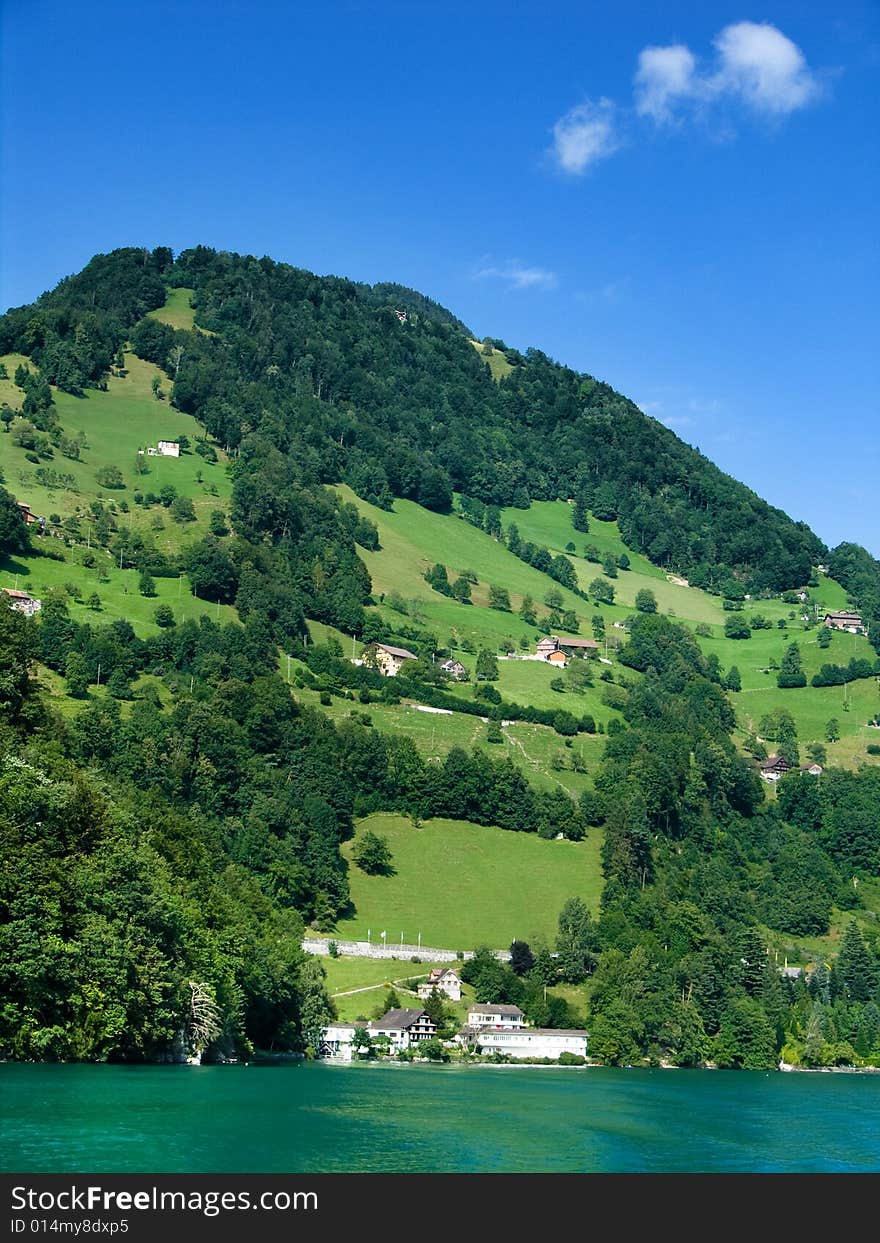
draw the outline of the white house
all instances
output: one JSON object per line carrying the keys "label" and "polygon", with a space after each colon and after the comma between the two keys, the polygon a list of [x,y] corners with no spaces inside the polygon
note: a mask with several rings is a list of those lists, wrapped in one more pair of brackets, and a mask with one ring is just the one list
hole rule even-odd
{"label": "white house", "polygon": [[320,1047],[318,1051],[320,1056],[331,1056],[340,1058],[346,1061],[352,1060],[354,1035],[357,1027],[366,1027],[363,1023],[358,1024],[338,1021],[331,1024],[323,1030]]}
{"label": "white house", "polygon": [[474,1038],[476,1047],[483,1056],[497,1052],[513,1058],[548,1058],[557,1060],[563,1052],[586,1058],[587,1054],[588,1033],[584,1030],[530,1028],[524,1027],[513,1030],[482,1029]]}
{"label": "white house", "polygon": [[434,990],[454,1001],[459,1001],[461,997],[461,980],[457,973],[450,968],[433,968],[426,980],[418,985],[418,995],[421,1000],[426,1000],[430,998]]}
{"label": "white house", "polygon": [[378,642],[375,646],[375,659],[376,667],[383,676],[388,677],[396,676],[406,660],[413,660],[417,659],[416,655],[409,650]]}
{"label": "white house", "polygon": [[354,1036],[357,1029],[365,1030],[372,1040],[382,1037],[387,1038],[391,1049],[395,1053],[433,1037],[436,1033],[436,1026],[423,1009],[393,1009],[374,1022],[352,1022],[336,1021],[324,1028],[319,1050],[320,1056],[335,1056],[347,1061],[352,1060],[354,1049]]}
{"label": "white house", "polygon": [[525,1021],[523,1011],[515,1005],[487,1003],[478,1003],[469,1008],[467,1018],[467,1026],[474,1029],[482,1029],[491,1027],[500,1030],[511,1030],[523,1028]]}
{"label": "white house", "polygon": [[22,613],[29,618],[41,610],[41,600],[33,597],[26,591],[5,588],[1,590],[8,600],[11,608]]}
{"label": "white house", "polygon": [[467,677],[467,669],[461,662],[455,659],[449,659],[440,665],[441,670],[457,680],[461,680]]}
{"label": "white house", "polygon": [[180,448],[179,443],[175,441],[159,440],[157,444],[157,453],[162,456],[179,457],[180,453]]}

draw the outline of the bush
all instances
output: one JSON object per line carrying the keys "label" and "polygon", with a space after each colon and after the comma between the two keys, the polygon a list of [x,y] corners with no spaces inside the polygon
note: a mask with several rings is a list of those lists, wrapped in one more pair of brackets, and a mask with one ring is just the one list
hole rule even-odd
{"label": "bush", "polygon": [[361,870],[370,875],[391,875],[394,871],[391,851],[386,838],[368,830],[355,845],[352,855],[354,861]]}
{"label": "bush", "polygon": [[732,616],[726,619],[724,627],[725,636],[730,639],[744,640],[750,638],[752,632],[748,623],[743,618]]}
{"label": "bush", "polygon": [[96,482],[102,487],[110,489],[120,489],[125,487],[124,481],[121,470],[115,466],[105,466],[98,469],[95,473]]}
{"label": "bush", "polygon": [[176,496],[171,503],[170,508],[172,517],[174,521],[181,523],[191,522],[196,520],[196,514],[192,500],[188,497],[184,496]]}

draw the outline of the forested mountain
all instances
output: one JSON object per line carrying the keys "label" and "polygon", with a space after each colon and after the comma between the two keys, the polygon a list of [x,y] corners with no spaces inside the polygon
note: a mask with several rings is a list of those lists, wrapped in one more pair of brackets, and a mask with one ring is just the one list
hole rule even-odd
{"label": "forested mountain", "polygon": [[[21,409],[4,408],[2,441],[49,478],[47,462],[80,453],[57,416],[61,395],[104,389],[131,356],[151,362],[169,382],[172,408],[195,418],[205,434],[194,452],[229,458],[231,509],[167,552],[152,541],[149,510],[169,512],[174,500],[131,491],[138,524],[108,483],[90,509],[50,521],[54,536],[29,536],[10,477],[0,492],[0,554],[58,560],[73,580],[95,564],[95,548],[119,575],[136,570],[146,597],[155,577],[184,575],[211,615],[181,620],[167,604],[144,634],[128,621],[73,616],[78,580],[49,591],[34,619],[0,606],[0,982],[0,1055],[24,1058],[158,1058],[190,1049],[312,1048],[331,1009],[320,968],[299,949],[304,924],[331,931],[351,908],[348,867],[341,849],[359,817],[375,811],[459,819],[552,840],[600,836],[604,886],[599,910],[561,928],[556,961],[543,957],[544,984],[588,982],[591,1049],[605,1061],[769,1067],[784,1056],[810,1065],[880,1061],[875,880],[880,872],[880,772],[877,765],[805,775],[783,711],[772,725],[794,768],[772,800],[735,733],[738,682],[680,621],[660,614],[650,589],[621,628],[616,659],[597,663],[604,607],[630,557],[613,557],[586,593],[568,557],[523,539],[501,508],[572,499],[572,533],[614,519],[627,548],[741,609],[744,596],[792,596],[826,563],[880,638],[880,565],[856,544],[829,551],[814,534],[734,481],[602,381],[497,342],[508,368],[498,381],[461,321],[429,299],[395,285],[368,286],[200,246],[187,251],[124,249],[99,257],[38,300],[0,317],[0,355],[25,357],[14,374]],[[478,652],[472,698],[444,678],[433,657],[451,653],[405,600],[378,602],[368,563],[380,547],[379,518],[411,501],[465,531],[475,560],[496,551],[545,588],[545,629],[578,631],[591,607],[597,662],[576,662],[581,687],[595,688],[606,719],[499,693],[493,651]],[[525,722],[561,748],[587,738],[597,762],[576,788],[482,745],[452,745],[440,756],[377,724],[404,699],[486,729],[487,744],[502,742],[502,728]],[[836,962],[793,984],[768,961],[767,929],[802,938],[826,938],[834,916],[845,930]],[[373,642],[390,638],[415,650],[395,679],[348,657],[335,634],[312,642],[315,622]],[[423,575],[437,599],[468,609],[474,575],[435,565]],[[538,626],[526,579],[516,605],[499,579],[486,609]],[[175,327],[154,313],[178,290],[192,290],[193,327]],[[516,1000],[516,980],[493,976],[490,1001]],[[368,513],[338,494],[341,483],[375,507]],[[805,622],[779,600],[778,627]],[[876,669],[862,657],[854,677],[868,684]],[[805,687],[795,650],[790,692]],[[182,504],[174,537],[193,519]]]}
{"label": "forested mountain", "polygon": [[[172,260],[171,251],[126,249],[96,258],[30,307],[16,309],[0,319],[0,352],[19,351],[32,356],[45,379],[69,391],[100,382],[115,352],[130,334],[136,352],[163,367],[173,355],[174,405],[197,416],[222,443],[241,452],[241,511],[253,533],[280,542],[299,531],[304,519],[301,489],[344,478],[359,495],[386,505],[396,495],[442,511],[450,506],[453,489],[490,505],[527,506],[532,500],[577,497],[601,518],[618,518],[626,542],[659,563],[714,591],[734,574],[749,591],[798,587],[827,552],[817,537],[726,475],[607,384],[554,362],[539,351],[506,351],[512,369],[497,385],[457,319],[428,299],[393,285],[364,286],[341,278],[319,277],[288,265],[196,246]],[[207,333],[184,333],[142,316],[163,302],[167,285],[192,288],[197,322]],[[257,486],[260,476],[272,479],[272,500]]]}

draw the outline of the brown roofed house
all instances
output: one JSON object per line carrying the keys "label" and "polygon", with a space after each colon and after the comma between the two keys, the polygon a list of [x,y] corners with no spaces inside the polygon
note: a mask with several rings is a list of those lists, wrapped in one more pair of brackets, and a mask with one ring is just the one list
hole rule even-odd
{"label": "brown roofed house", "polygon": [[8,599],[11,608],[30,618],[41,610],[41,600],[33,597],[26,591],[4,588],[1,593]]}
{"label": "brown roofed house", "polygon": [[411,1044],[432,1038],[436,1033],[436,1026],[426,1011],[412,1008],[395,1008],[370,1024],[368,1030],[372,1037],[381,1036],[387,1037],[395,1049],[408,1048]]}
{"label": "brown roofed house", "polygon": [[863,619],[860,613],[849,611],[827,612],[822,623],[828,627],[853,633],[861,633],[864,629]]}
{"label": "brown roofed house", "polygon": [[575,654],[586,653],[592,651],[598,651],[599,645],[597,641],[590,639],[574,637],[559,637],[557,641],[560,649],[568,650]]}
{"label": "brown roofed house", "polygon": [[778,781],[781,776],[790,770],[791,766],[783,757],[776,755],[772,755],[760,763],[760,774],[763,779],[770,782]]}

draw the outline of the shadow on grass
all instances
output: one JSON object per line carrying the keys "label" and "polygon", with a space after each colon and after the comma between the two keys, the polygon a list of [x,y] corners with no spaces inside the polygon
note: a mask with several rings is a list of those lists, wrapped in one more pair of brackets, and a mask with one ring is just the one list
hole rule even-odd
{"label": "shadow on grass", "polygon": [[7,554],[0,557],[0,572],[4,572],[22,577],[29,577],[32,572],[30,567],[24,563],[17,561],[12,557]]}

